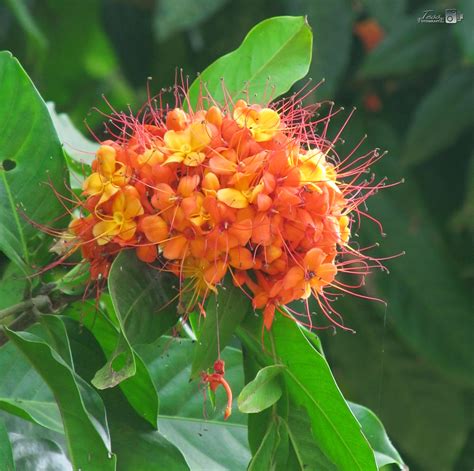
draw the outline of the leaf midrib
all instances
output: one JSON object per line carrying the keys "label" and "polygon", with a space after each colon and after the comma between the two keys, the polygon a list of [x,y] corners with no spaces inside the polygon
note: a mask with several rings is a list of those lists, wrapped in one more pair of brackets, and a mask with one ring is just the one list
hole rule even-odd
{"label": "leaf midrib", "polygon": [[[281,52],[283,50],[300,34],[302,30],[305,26],[305,22],[303,22],[302,26],[278,49],[275,52],[268,60],[257,69],[247,81],[250,82],[256,78],[265,68],[269,66]],[[246,89],[243,86],[238,92],[231,95],[235,97],[239,95]],[[234,52],[237,53],[241,49],[240,47]],[[245,45],[244,42],[241,47]]]}
{"label": "leaf midrib", "polygon": [[353,460],[355,465],[357,465],[357,469],[364,471],[363,469],[354,455],[351,449],[341,435],[337,428],[325,412],[307,389],[288,368],[285,372],[300,388],[314,405],[318,409],[325,419],[329,424],[338,438]]}

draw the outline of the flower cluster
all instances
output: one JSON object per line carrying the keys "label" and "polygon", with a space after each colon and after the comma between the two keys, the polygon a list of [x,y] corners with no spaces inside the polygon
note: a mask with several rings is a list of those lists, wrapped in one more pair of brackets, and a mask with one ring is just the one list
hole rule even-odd
{"label": "flower cluster", "polygon": [[[348,244],[354,215],[361,216],[360,204],[381,185],[370,180],[359,181],[379,155],[376,151],[354,160],[338,158],[333,147],[341,132],[330,141],[326,136],[327,123],[337,111],[318,121],[313,118],[314,110],[302,107],[300,98],[260,106],[240,100],[221,106],[211,103],[193,111],[189,105],[171,108],[149,104],[146,111],[137,117],[120,113],[113,116],[112,123],[121,132],[113,134],[113,139],[102,142],[92,166],[93,173],[84,181],[83,192],[86,198],[81,216],[72,221],[69,230],[82,249],[83,257],[89,261],[93,280],[106,277],[113,257],[121,250],[133,248],[140,260],[176,274],[180,281],[182,307],[187,313],[218,288],[226,274],[251,298],[254,308],[263,310],[265,328],[270,329],[277,309],[299,299],[306,300],[314,294],[326,316],[339,326],[325,290],[331,286],[350,293],[351,287],[335,279],[338,271],[364,274],[370,266],[366,258]],[[322,135],[315,134],[315,127],[319,122],[324,126]]]}

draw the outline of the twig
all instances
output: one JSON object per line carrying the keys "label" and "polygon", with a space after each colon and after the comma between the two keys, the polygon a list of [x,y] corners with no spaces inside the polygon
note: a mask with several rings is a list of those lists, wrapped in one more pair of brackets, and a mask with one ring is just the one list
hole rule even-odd
{"label": "twig", "polygon": [[0,321],[10,316],[20,314],[33,308],[35,308],[41,311],[45,309],[51,309],[52,305],[51,301],[49,297],[44,295],[39,295],[35,297],[21,302],[17,304],[4,309],[0,311]]}

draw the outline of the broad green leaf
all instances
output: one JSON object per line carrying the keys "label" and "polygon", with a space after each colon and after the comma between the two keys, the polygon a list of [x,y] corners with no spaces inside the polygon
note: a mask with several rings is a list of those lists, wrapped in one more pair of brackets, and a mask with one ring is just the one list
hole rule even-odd
{"label": "broad green leaf", "polygon": [[0,369],[2,376],[0,383],[0,409],[55,431],[62,432],[63,428],[59,410],[50,390],[36,371],[32,369],[30,365],[24,357],[15,347],[13,343],[9,342],[0,349]]}
{"label": "broad green leaf", "polygon": [[227,99],[247,98],[252,102],[265,102],[288,91],[295,82],[307,74],[311,60],[312,48],[312,35],[311,30],[304,17],[274,17],[257,24],[247,35],[238,49],[221,57],[203,71],[190,88],[189,92],[191,104],[195,105],[198,99],[200,87],[204,86],[216,102],[225,102],[223,86],[225,87]]}
{"label": "broad green leaf", "polygon": [[[191,340],[163,337],[151,345],[145,345],[137,347],[140,354],[145,361],[160,394],[159,431],[182,451],[191,469],[234,470],[246,470],[250,457],[247,442],[246,416],[240,413],[234,399],[232,416],[226,421],[222,420],[227,399],[221,387],[216,390],[216,409],[212,410],[204,404],[204,394],[197,381],[189,382],[190,369],[189,361],[195,344]],[[242,359],[240,352],[231,348],[225,348],[222,353],[222,358],[225,362],[226,370],[225,376],[236,396],[243,386]]]}
{"label": "broad green leaf", "polygon": [[311,422],[307,412],[303,409],[292,405],[289,410],[288,425],[288,430],[291,444],[294,450],[296,457],[296,462],[294,467],[289,469],[309,471],[337,471],[338,469],[327,457],[321,450],[311,434],[307,432],[311,429]]}
{"label": "broad green leaf", "polygon": [[364,434],[375,452],[375,457],[379,468],[392,463],[397,464],[402,470],[404,465],[402,458],[391,442],[381,422],[375,414],[370,410],[363,406],[349,402],[349,405],[353,413],[361,425]]}
{"label": "broad green leaf", "polygon": [[219,352],[228,344],[237,327],[245,316],[251,312],[251,305],[249,300],[240,290],[234,289],[231,283],[227,283],[228,286],[224,285],[218,289],[218,293],[215,296],[211,293],[205,307],[206,316],[199,331],[198,339],[193,359],[191,376],[194,380],[200,372],[209,368],[213,365],[214,361],[218,359]]}
{"label": "broad green leaf", "polygon": [[252,458],[248,468],[249,471],[257,471],[265,469],[286,469],[289,453],[289,437],[287,424],[284,420],[277,416],[270,423],[267,432],[263,438],[260,446]]}
{"label": "broad green leaf", "polygon": [[223,419],[226,401],[225,393],[221,387],[216,390],[216,410],[210,410],[205,400],[204,392],[198,380],[189,383],[190,368],[190,360],[196,343],[187,339],[164,336],[152,344],[137,346],[137,350],[144,361],[160,394],[160,415],[168,417],[187,417],[198,420],[208,420],[214,422],[220,421],[224,424],[233,423],[240,425],[246,425],[246,416],[238,410],[236,396],[243,386],[242,367],[242,358],[240,352],[232,348],[228,347],[222,351],[222,358],[225,362],[225,377],[229,383],[234,393],[233,409],[232,414],[225,423]]}
{"label": "broad green leaf", "polygon": [[134,251],[126,251],[119,254],[113,263],[109,275],[108,282],[109,290],[118,324],[120,328],[120,334],[114,351],[108,358],[108,362],[98,373],[94,379],[93,384],[100,389],[111,387],[132,376],[136,373],[136,363],[131,345],[139,343],[150,343],[171,328],[178,320],[176,308],[177,302],[172,301],[176,294],[172,284],[178,282],[176,278],[169,274],[164,274],[157,268],[155,269],[138,260]]}
{"label": "broad green leaf", "polygon": [[[43,469],[50,471],[72,471],[72,467],[65,453],[66,446],[59,411],[57,411],[58,419],[61,432],[56,432],[39,425],[33,422],[21,419],[8,413],[0,411],[0,420],[4,422],[8,431],[12,444],[14,460],[18,470],[25,471],[36,471]],[[37,375],[31,366],[20,352],[15,348],[13,344],[9,343],[12,350],[14,350],[15,354],[11,361],[15,364],[14,368],[26,366],[32,374]],[[39,388],[48,390],[49,395],[48,401],[55,405],[53,396],[46,384],[39,378],[42,385]],[[30,385],[26,376],[22,381],[26,390]],[[40,327],[38,324],[29,328],[33,331],[37,331]],[[33,384],[31,386],[38,389],[37,385]]]}
{"label": "broad green leaf", "polygon": [[213,14],[225,4],[228,0],[201,0],[199,3],[192,0],[160,0],[155,11],[153,26],[156,38],[162,42],[175,33],[188,29],[194,28]]}
{"label": "broad green leaf", "polygon": [[90,280],[90,268],[89,264],[83,261],[84,262],[78,264],[58,279],[55,283],[56,284],[55,288],[61,292],[70,295],[77,296],[83,294],[86,290],[87,284]]}
{"label": "broad green leaf", "polygon": [[464,61],[470,64],[474,64],[474,36],[472,33],[472,19],[474,16],[474,5],[472,1],[468,0],[459,0],[457,4],[458,9],[458,13],[463,14],[464,18],[463,20],[457,23],[453,29],[453,33],[459,41],[463,54]]}
{"label": "broad green leaf", "polygon": [[277,439],[277,429],[278,425],[272,421],[269,426],[258,449],[252,458],[248,468],[249,471],[257,471],[265,469],[272,469],[272,460],[275,447]]}
{"label": "broad green leaf", "polygon": [[47,45],[47,39],[36,23],[34,18],[29,11],[27,6],[28,4],[23,0],[6,0],[6,3],[14,15],[21,26],[38,50],[43,50]]}
{"label": "broad green leaf", "polygon": [[[129,405],[118,388],[103,390],[102,395],[106,408],[112,443],[112,448],[117,458],[117,471],[146,471],[150,469],[177,470],[187,469],[186,463],[180,451],[161,434],[156,429],[156,415],[154,426],[141,419]],[[67,326],[76,370],[85,380],[91,380],[103,357],[99,344],[88,329],[82,329],[78,323],[69,319]]]}
{"label": "broad green leaf", "polygon": [[0,463],[5,471],[15,471],[15,465],[13,459],[12,449],[9,437],[3,421],[0,418]]}
{"label": "broad green leaf", "polygon": [[400,23],[392,30],[376,48],[367,55],[358,73],[359,77],[364,79],[379,78],[402,75],[427,69],[439,63],[439,56],[432,53],[439,50],[445,37],[446,31],[442,28],[421,27],[414,18],[415,15],[411,15]]}
{"label": "broad green leaf", "polygon": [[0,249],[26,273],[35,258],[35,252],[40,246],[44,237],[28,220],[48,226],[56,226],[61,223],[58,219],[62,214],[67,213],[48,184],[54,185],[56,191],[65,194],[64,183],[68,176],[61,148],[45,104],[18,61],[7,52],[0,52],[0,132]]}
{"label": "broad green leaf", "polygon": [[44,329],[41,333],[37,332],[37,335],[43,338],[48,345],[52,347],[52,349],[56,351],[72,370],[74,370],[74,368],[69,341],[66,329],[63,322],[59,316],[53,315],[41,315],[40,322]]}
{"label": "broad green leaf", "polygon": [[136,373],[136,362],[133,350],[125,336],[119,333],[114,351],[110,355],[106,364],[101,369],[97,371],[91,383],[98,389],[105,389],[113,387],[119,384],[123,381],[134,376]]}
{"label": "broad green leaf", "polygon": [[79,468],[102,471],[115,469],[115,459],[110,450],[110,442],[104,408],[99,396],[90,388],[44,340],[37,336],[27,332],[14,332],[6,328],[6,333],[11,341],[28,359],[51,389],[59,406],[66,434],[70,457],[75,467]]}
{"label": "broad green leaf", "polygon": [[43,469],[50,471],[72,471],[72,467],[62,447],[64,440],[62,436],[57,433],[52,432],[41,427],[6,414],[2,414],[2,418],[6,425],[12,446],[14,462],[18,471],[36,471]]}
{"label": "broad green leaf", "polygon": [[67,114],[63,113],[57,113],[54,103],[48,101],[47,107],[60,141],[66,154],[66,161],[68,165],[70,174],[70,186],[74,189],[81,189],[84,178],[90,173],[90,166],[94,158],[95,153],[99,146],[99,144],[86,138],[74,125]]}
{"label": "broad green leaf", "polygon": [[[313,436],[317,444],[328,458],[342,470],[376,470],[374,454],[361,431],[359,424],[352,414],[337,385],[325,360],[307,339],[295,321],[283,316],[277,316],[271,332],[278,361],[287,366],[283,374],[290,398],[295,404],[302,405],[310,416]],[[262,347],[259,341],[262,323],[250,317],[239,331],[239,335],[244,344],[253,351],[254,355],[262,357]],[[272,348],[267,344],[266,349]]]}
{"label": "broad green leaf", "polygon": [[22,301],[24,297],[26,289],[29,283],[24,274],[16,265],[11,262],[6,261],[0,268],[0,310],[9,307]]}
{"label": "broad green leaf", "polygon": [[403,162],[410,165],[419,164],[434,156],[455,142],[464,131],[474,124],[474,115],[472,111],[474,107],[474,70],[467,69],[453,74],[446,75],[420,102],[417,107],[407,134],[403,155]]}
{"label": "broad green leaf", "polygon": [[134,251],[121,252],[112,265],[108,281],[109,290],[114,306],[116,314],[120,322],[123,331],[132,345],[140,343],[151,343],[170,329],[178,321],[177,308],[177,296],[178,292],[176,288],[179,283],[177,277],[168,273],[164,273],[158,268],[153,268],[138,260]]}
{"label": "broad green leaf", "polygon": [[[86,0],[79,2],[67,3],[57,0],[46,0],[35,8],[35,17],[39,25],[45,33],[52,46],[61,44],[61,48],[55,46],[54,53],[47,54],[41,62],[41,66],[48,71],[48,79],[43,85],[44,94],[57,104],[62,109],[73,106],[75,116],[81,122],[97,98],[97,92],[98,80],[115,76],[117,82],[121,81],[116,73],[117,69],[117,59],[113,48],[101,24],[100,15],[101,2],[97,0]],[[61,18],[61,24],[50,19],[52,11],[57,18]],[[112,82],[109,86],[108,98],[116,85]],[[81,100],[77,100],[79,89],[81,94]],[[76,21],[79,17],[83,21]]]}
{"label": "broad green leaf", "polygon": [[[393,312],[388,310],[386,322],[373,304],[346,298],[338,303],[337,309],[344,314],[347,323],[357,331],[356,335],[341,333],[325,338],[326,349],[339,383],[351,398],[366,405],[377,412],[408,465],[412,464],[419,469],[455,469],[454,464],[465,440],[472,422],[471,408],[465,402],[467,390],[443,375],[406,345],[393,326]],[[414,407],[414,398],[420,398]]]}
{"label": "broad green leaf", "polygon": [[49,471],[72,471],[73,469],[70,462],[59,446],[55,442],[45,438],[33,438],[16,433],[10,433],[15,462],[18,471],[37,471],[41,469]]}
{"label": "broad green leaf", "polygon": [[179,471],[191,469],[187,465],[182,453],[172,443],[159,432],[147,429],[133,424],[132,420],[122,420],[111,417],[111,430],[114,449],[117,455],[117,471],[149,471],[150,469]]}
{"label": "broad green leaf", "polygon": [[[248,439],[249,445],[252,455],[255,455],[264,437],[267,432],[270,421],[272,421],[274,414],[274,409],[266,409],[259,413],[247,415],[248,433]],[[245,344],[242,344],[242,351],[244,375],[245,383],[248,384],[254,379],[262,367],[261,363],[257,362],[255,355],[250,349],[246,348]],[[284,394],[277,405],[278,409],[279,404],[286,400],[288,394]],[[286,419],[288,414],[278,410],[279,415],[284,419]]]}
{"label": "broad green leaf", "polygon": [[93,160],[99,145],[98,143],[87,138],[76,128],[67,114],[63,113],[57,113],[54,102],[47,102],[46,104],[60,141],[68,155],[75,161],[80,164],[85,164],[90,166]]}
{"label": "broad green leaf", "polygon": [[[136,367],[136,371],[134,375],[122,381],[119,385],[127,400],[139,415],[149,422],[153,427],[157,428],[157,420],[159,404],[157,392],[146,366],[140,356],[132,349]],[[67,308],[64,314],[74,319],[90,331],[95,338],[106,357],[109,358],[113,356],[116,345],[120,338],[120,333],[102,311],[96,307],[93,303],[75,303]],[[76,335],[81,336],[81,332],[76,327]]]}
{"label": "broad green leaf", "polygon": [[308,21],[312,28],[314,37],[313,58],[309,72],[315,84],[324,78],[325,82],[315,93],[318,97],[329,98],[335,95],[339,83],[349,62],[352,42],[352,9],[349,0],[334,0],[330,2],[323,0],[304,0],[296,3],[289,0],[290,12],[295,14],[302,13],[308,15]]}
{"label": "broad green leaf", "polygon": [[282,391],[278,377],[284,369],[284,365],[271,365],[260,370],[253,381],[249,382],[244,388],[240,394],[238,400],[238,405],[240,410],[245,413],[258,413],[274,404],[282,396]]}

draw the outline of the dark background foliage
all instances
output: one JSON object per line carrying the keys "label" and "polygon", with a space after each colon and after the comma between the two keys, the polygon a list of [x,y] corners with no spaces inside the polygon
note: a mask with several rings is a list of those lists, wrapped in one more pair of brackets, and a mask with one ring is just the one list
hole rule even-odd
{"label": "dark background foliage", "polygon": [[[151,88],[156,91],[173,83],[177,66],[192,78],[212,61],[239,45],[245,32],[266,17],[288,14],[307,15],[314,34],[313,66],[309,74],[315,82],[324,77],[327,82],[314,93],[311,100],[334,99],[338,105],[358,108],[337,149],[342,156],[367,132],[367,147],[380,147],[390,152],[374,171],[392,181],[406,180],[404,184],[377,194],[368,204],[370,212],[384,224],[385,237],[367,220],[358,233],[362,245],[380,242],[373,254],[383,257],[406,251],[406,255],[386,262],[391,274],[378,273],[366,281],[365,294],[386,299],[388,305],[345,297],[337,303],[347,325],[357,330],[357,334],[323,331],[325,350],[346,398],[365,404],[378,414],[412,470],[469,470],[474,466],[474,421],[472,412],[474,379],[472,291],[474,272],[473,245],[474,227],[474,157],[473,134],[474,112],[474,5],[473,1],[343,0],[129,0],[35,1],[5,0],[0,6],[0,49],[8,49],[18,57],[46,100],[55,102],[58,111],[67,113],[81,132],[88,133],[83,120],[100,135],[102,116],[91,107],[107,110],[101,97],[103,93],[115,108],[138,107],[146,97],[147,77],[153,77]],[[456,24],[417,22],[427,8],[444,15],[444,8],[457,8],[465,18]],[[383,33],[376,47],[368,50],[367,42]],[[3,284],[9,280],[3,268]]]}

